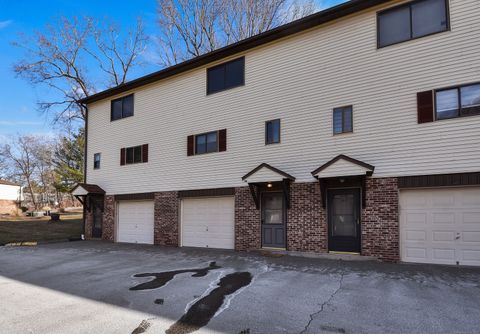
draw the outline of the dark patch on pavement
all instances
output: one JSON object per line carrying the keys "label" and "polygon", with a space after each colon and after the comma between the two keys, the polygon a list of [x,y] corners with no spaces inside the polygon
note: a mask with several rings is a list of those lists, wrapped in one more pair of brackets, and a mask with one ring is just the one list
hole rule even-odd
{"label": "dark patch on pavement", "polygon": [[241,288],[250,284],[252,280],[252,275],[248,272],[238,272],[227,275],[219,280],[218,287],[213,290],[206,296],[194,303],[182,317],[165,332],[167,334],[186,334],[191,333],[208,324],[211,319],[222,305],[226,296],[232,294]]}
{"label": "dark patch on pavement", "polygon": [[146,330],[152,325],[147,320],[143,320],[137,328],[132,331],[132,334],[140,334],[146,332]]}
{"label": "dark patch on pavement", "polygon": [[248,328],[248,329],[243,330],[238,334],[250,334],[250,329]]}
{"label": "dark patch on pavement", "polygon": [[154,303],[159,305],[163,305],[164,303],[164,299],[155,299]]}
{"label": "dark patch on pavement", "polygon": [[148,282],[142,283],[128,289],[134,291],[139,290],[147,290],[160,288],[173,279],[176,275],[190,272],[194,273],[191,277],[201,277],[206,276],[209,271],[221,268],[221,267],[216,265],[216,262],[210,262],[209,266],[204,268],[194,269],[187,269],[172,271],[156,273],[143,273],[134,275],[134,277],[155,277],[154,279]]}
{"label": "dark patch on pavement", "polygon": [[347,331],[343,328],[336,327],[332,326],[323,326],[319,327],[324,331],[328,331],[329,332],[345,334],[346,332]]}

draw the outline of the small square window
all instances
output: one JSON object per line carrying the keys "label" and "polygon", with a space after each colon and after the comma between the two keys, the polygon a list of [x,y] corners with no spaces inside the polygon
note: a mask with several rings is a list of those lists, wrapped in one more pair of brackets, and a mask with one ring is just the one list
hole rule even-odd
{"label": "small square window", "polygon": [[333,133],[335,134],[348,133],[353,132],[353,117],[352,106],[347,106],[345,107],[335,108],[333,111]]}
{"label": "small square window", "polygon": [[94,156],[94,169],[100,169],[101,154],[99,153],[95,153]]}
{"label": "small square window", "polygon": [[280,119],[276,119],[276,120],[267,121],[265,127],[265,141],[266,145],[274,144],[276,143],[280,143]]}

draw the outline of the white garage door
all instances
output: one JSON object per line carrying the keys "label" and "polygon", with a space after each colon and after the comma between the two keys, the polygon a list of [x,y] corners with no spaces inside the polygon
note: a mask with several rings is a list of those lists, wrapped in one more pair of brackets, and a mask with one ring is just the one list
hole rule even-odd
{"label": "white garage door", "polygon": [[181,232],[182,238],[182,246],[195,247],[204,247],[230,249],[234,249],[234,199],[231,197],[220,197],[216,198],[209,198],[187,199],[182,200],[181,213],[181,220],[182,228]]}
{"label": "white garage door", "polygon": [[401,257],[403,261],[411,262],[445,264],[480,265],[480,188],[455,188],[412,190],[400,191],[400,213]]}
{"label": "white garage door", "polygon": [[119,242],[153,244],[154,240],[154,205],[153,201],[120,201],[118,204],[118,224],[117,241]]}

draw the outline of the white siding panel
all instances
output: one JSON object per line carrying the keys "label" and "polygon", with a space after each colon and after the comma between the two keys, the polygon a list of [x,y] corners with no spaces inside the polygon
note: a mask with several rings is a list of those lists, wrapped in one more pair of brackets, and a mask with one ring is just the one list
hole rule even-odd
{"label": "white siding panel", "polygon": [[[246,86],[206,96],[206,68],[200,68],[135,90],[135,116],[110,123],[110,100],[100,101],[89,106],[88,160],[88,182],[98,184],[110,194],[240,186],[244,185],[240,177],[264,161],[296,177],[298,182],[314,181],[310,172],[339,154],[344,154],[375,166],[374,177],[469,172],[480,170],[480,116],[417,124],[416,93],[421,91],[480,81],[480,0],[450,0],[452,30],[446,32],[380,49],[376,48],[376,11],[388,6],[381,6],[297,35],[246,52]],[[185,138],[189,135],[227,128],[227,152],[187,157]],[[332,136],[332,108],[353,104],[354,133]],[[125,166],[119,166],[120,148],[149,143],[149,163]],[[277,145],[264,145],[265,121],[276,118],[282,119],[281,143]],[[98,152],[102,152],[102,168],[93,171],[92,156]]]}
{"label": "white siding panel", "polygon": [[20,186],[12,185],[8,185],[0,184],[0,200],[12,200],[17,201],[21,199],[23,200],[21,197],[21,188]]}

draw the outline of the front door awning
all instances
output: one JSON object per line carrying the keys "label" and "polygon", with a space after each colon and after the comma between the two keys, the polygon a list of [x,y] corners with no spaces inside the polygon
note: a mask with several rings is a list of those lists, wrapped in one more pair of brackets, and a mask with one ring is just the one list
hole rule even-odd
{"label": "front door awning", "polygon": [[244,176],[243,175],[242,180],[248,183],[262,183],[283,181],[285,179],[292,181],[294,181],[295,177],[274,167],[273,167],[266,163],[262,163]]}
{"label": "front door awning", "polygon": [[[105,191],[100,187],[99,186],[94,184],[78,183],[70,192],[73,196],[79,200],[82,205],[85,205],[88,211],[90,211],[90,209],[91,205],[89,205],[91,201],[87,201],[86,199],[91,198],[91,195],[97,195],[101,196],[105,195]],[[90,197],[87,198],[87,196],[90,196]]]}
{"label": "front door awning", "polygon": [[375,168],[374,166],[348,156],[341,154],[319,167],[311,173],[314,177],[318,179],[320,183],[320,187],[322,202],[322,207],[326,208],[326,188],[328,187],[328,183],[340,179],[343,183],[344,178],[358,180],[361,182],[362,194],[362,206],[366,208],[366,177],[372,175]]}
{"label": "front door awning", "polygon": [[371,165],[347,156],[342,154],[341,154],[321,166],[315,170],[311,173],[314,177],[318,179],[325,178],[346,177],[353,176],[370,176],[373,174],[375,167]]}
{"label": "front door awning", "polygon": [[100,195],[104,195],[105,191],[100,187],[99,186],[94,184],[79,183],[70,191],[72,195],[77,196],[86,196],[90,194]]}
{"label": "front door awning", "polygon": [[260,206],[260,194],[262,186],[266,184],[272,187],[272,183],[281,184],[281,188],[284,195],[287,207],[288,209],[290,206],[290,183],[295,181],[295,177],[274,167],[273,167],[266,163],[262,163],[244,176],[242,178],[243,181],[248,183],[252,197],[258,210]]}

